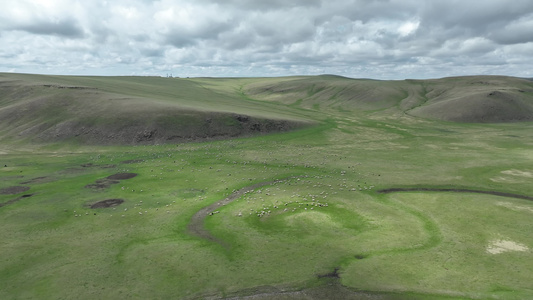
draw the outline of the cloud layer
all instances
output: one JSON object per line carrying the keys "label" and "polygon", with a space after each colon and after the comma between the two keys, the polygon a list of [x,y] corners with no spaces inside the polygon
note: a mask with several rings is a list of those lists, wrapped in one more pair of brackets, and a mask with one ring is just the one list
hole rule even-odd
{"label": "cloud layer", "polygon": [[221,1],[201,0],[103,0],[85,1],[63,0],[3,0],[0,16],[0,71],[61,74],[126,75],[164,75],[171,73],[176,76],[270,76],[329,73],[347,76],[383,79],[428,78],[472,74],[498,74],[528,77],[533,77],[533,30],[533,0],[450,0],[446,1],[392,0],[232,0]]}

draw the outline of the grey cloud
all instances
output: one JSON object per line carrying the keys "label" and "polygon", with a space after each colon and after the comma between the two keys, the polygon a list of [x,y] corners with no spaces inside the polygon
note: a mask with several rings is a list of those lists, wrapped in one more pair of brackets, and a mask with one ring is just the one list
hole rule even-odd
{"label": "grey cloud", "polygon": [[[425,0],[229,0],[225,1],[203,0],[118,0],[105,2],[77,1],[78,10],[52,10],[42,13],[31,11],[32,6],[20,5],[28,13],[19,17],[0,12],[0,44],[24,44],[24,47],[0,48],[0,70],[19,64],[21,70],[50,70],[61,65],[57,72],[81,72],[103,74],[166,72],[181,70],[189,75],[214,76],[276,75],[325,72],[355,77],[401,78],[406,76],[423,77],[454,74],[468,71],[486,73],[503,71],[524,74],[533,67],[528,50],[533,50],[533,1],[527,0],[461,0],[439,1]],[[54,8],[61,8],[74,0],[49,0]],[[17,7],[19,0],[5,0]]]}
{"label": "grey cloud", "polygon": [[511,22],[504,27],[489,34],[488,36],[497,43],[509,45],[510,44],[517,44],[524,43],[533,42],[533,14],[528,18],[524,18]]}
{"label": "grey cloud", "polygon": [[220,5],[221,9],[233,9],[253,11],[260,11],[262,12],[274,10],[283,10],[288,8],[301,7],[319,7],[322,1],[323,0],[293,0],[289,1],[285,0],[267,0],[269,1],[261,0],[222,0],[218,1],[206,0],[200,0],[199,3],[216,3]]}
{"label": "grey cloud", "polygon": [[39,24],[33,24],[25,26],[20,27],[20,29],[36,34],[55,35],[67,37],[72,38],[79,38],[83,37],[84,33],[82,29],[72,20],[65,20],[57,22],[51,22]]}
{"label": "grey cloud", "polygon": [[57,20],[37,21],[27,24],[15,24],[6,28],[8,30],[16,30],[25,31],[29,33],[40,35],[49,35],[60,36],[70,38],[82,38],[84,35],[84,31],[75,20],[71,19],[65,19],[63,20]]}
{"label": "grey cloud", "polygon": [[141,47],[140,52],[143,56],[150,57],[163,57],[165,52],[163,48],[157,47],[159,48],[142,48]]}
{"label": "grey cloud", "polygon": [[188,28],[176,26],[170,29],[166,35],[165,33],[166,42],[176,47],[181,48],[189,46],[197,45],[200,41],[207,40],[212,40],[217,39],[219,35],[231,29],[234,25],[229,21],[207,21],[191,28]]}

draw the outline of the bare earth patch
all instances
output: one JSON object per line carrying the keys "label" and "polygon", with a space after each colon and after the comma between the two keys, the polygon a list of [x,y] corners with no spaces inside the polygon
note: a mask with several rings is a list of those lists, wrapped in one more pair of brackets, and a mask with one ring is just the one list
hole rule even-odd
{"label": "bare earth patch", "polygon": [[121,180],[130,179],[135,177],[139,174],[133,173],[118,173],[116,174],[111,175],[107,177],[106,178],[106,179],[113,180]]}
{"label": "bare earth patch", "polygon": [[486,251],[491,254],[499,254],[501,253],[514,251],[523,252],[529,250],[529,248],[525,245],[513,241],[507,240],[494,240],[487,246]]}
{"label": "bare earth patch", "polygon": [[30,187],[24,186],[10,186],[12,187],[8,187],[0,189],[0,194],[7,195],[12,195],[21,193],[26,191],[30,189]]}
{"label": "bare earth patch", "polygon": [[108,187],[113,184],[117,184],[121,181],[119,180],[124,180],[136,177],[138,175],[135,173],[118,173],[109,176],[103,179],[99,179],[94,183],[86,185],[85,188],[94,189],[98,189],[96,190],[103,189],[108,188]]}
{"label": "bare earth patch", "polygon": [[90,206],[90,208],[94,209],[99,208],[103,208],[114,207],[119,205],[123,203],[125,201],[122,199],[106,199],[108,200],[103,200],[95,203]]}

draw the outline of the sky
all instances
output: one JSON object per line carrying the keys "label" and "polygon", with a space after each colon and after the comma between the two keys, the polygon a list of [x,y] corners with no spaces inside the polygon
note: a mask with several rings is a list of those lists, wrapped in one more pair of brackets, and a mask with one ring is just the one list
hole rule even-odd
{"label": "sky", "polygon": [[332,74],[355,78],[392,79],[422,79],[466,75],[504,75],[533,78],[533,0],[225,0],[106,0],[2,0],[0,12],[0,72],[75,75],[123,75],[193,77],[203,76],[220,77],[251,77]]}

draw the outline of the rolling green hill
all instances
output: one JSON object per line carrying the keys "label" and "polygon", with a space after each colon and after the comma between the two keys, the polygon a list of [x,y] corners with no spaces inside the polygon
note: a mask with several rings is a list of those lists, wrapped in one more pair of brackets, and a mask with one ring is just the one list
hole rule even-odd
{"label": "rolling green hill", "polygon": [[449,78],[424,82],[416,82],[423,86],[423,95],[424,103],[410,111],[411,115],[450,121],[478,123],[514,122],[525,121],[533,121],[533,86],[530,81],[518,78],[494,76],[472,76],[470,77],[463,77]]}
{"label": "rolling green hill", "polygon": [[219,139],[293,130],[324,119],[327,115],[341,112],[372,113],[380,112],[384,117],[402,113],[417,117],[467,123],[533,121],[533,82],[513,77],[481,76],[463,77],[428,80],[384,81],[364,79],[353,79],[331,75],[299,77],[234,79],[199,78],[187,79],[148,77],[89,77],[47,76],[16,74],[0,74],[0,137],[4,140],[42,142],[56,142],[67,141],[83,144],[148,144]]}
{"label": "rolling green hill", "polygon": [[147,144],[218,139],[285,131],[309,125],[309,120],[272,109],[265,105],[245,103],[237,96],[230,97],[205,88],[192,81],[162,78],[110,77],[71,77],[3,74],[0,77],[0,135],[3,140],[28,140],[34,142],[59,142],[66,141],[84,144]]}
{"label": "rolling green hill", "polygon": [[532,81],[509,77],[479,76],[422,80],[386,81],[347,78],[329,75],[274,78],[196,78],[44,76],[0,73],[0,299],[449,299],[533,299],[531,279],[533,275],[533,162]]}
{"label": "rolling green hill", "polygon": [[251,97],[267,101],[274,101],[289,105],[303,107],[309,109],[351,111],[371,111],[386,110],[387,114],[400,111],[413,116],[449,121],[471,123],[533,121],[533,84],[529,80],[510,77],[492,76],[478,76],[447,78],[431,80],[382,81],[363,79],[352,79],[335,76],[318,76],[316,77],[290,78],[283,78],[276,81],[266,82],[260,81],[247,86],[246,91]]}

